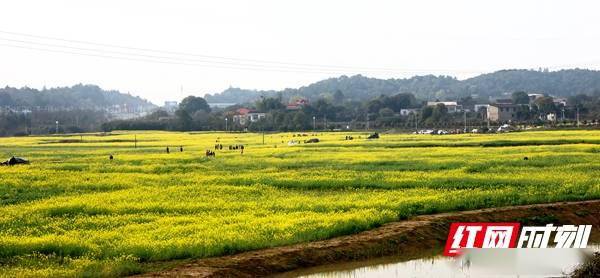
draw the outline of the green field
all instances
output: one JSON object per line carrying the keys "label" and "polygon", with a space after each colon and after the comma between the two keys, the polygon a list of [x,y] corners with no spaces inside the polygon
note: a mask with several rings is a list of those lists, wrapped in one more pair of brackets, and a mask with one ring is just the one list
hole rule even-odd
{"label": "green field", "polygon": [[[32,164],[0,168],[0,276],[111,276],[137,273],[156,268],[163,261],[224,255],[254,249],[320,239],[356,232],[419,214],[521,204],[600,198],[600,131],[543,131],[484,135],[384,135],[378,140],[366,140],[364,133],[353,133],[355,140],[345,142],[344,137],[351,133],[326,133],[302,138],[318,137],[322,143],[287,146],[292,134],[266,134],[264,146],[262,134],[136,132],[138,148],[134,148],[134,132],[121,132],[106,136],[87,135],[83,136],[0,138],[0,156],[21,156],[31,160]],[[216,139],[226,147],[213,158],[205,158],[204,151],[214,146]],[[245,144],[244,154],[226,149],[229,144]],[[165,146],[171,146],[171,154],[165,152]],[[109,154],[115,154],[112,163],[108,158]],[[181,144],[185,152],[177,150]]]}

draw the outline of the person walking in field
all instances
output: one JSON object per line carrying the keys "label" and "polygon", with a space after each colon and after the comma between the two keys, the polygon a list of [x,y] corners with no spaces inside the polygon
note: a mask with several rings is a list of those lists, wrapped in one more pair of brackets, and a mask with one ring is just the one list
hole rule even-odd
{"label": "person walking in field", "polygon": [[240,145],[241,152],[242,156],[244,151],[244,146],[242,145]]}
{"label": "person walking in field", "polygon": [[166,148],[166,153],[169,154],[170,152],[168,145]]}
{"label": "person walking in field", "polygon": [[184,147],[180,146],[180,152],[183,152],[183,148]]}

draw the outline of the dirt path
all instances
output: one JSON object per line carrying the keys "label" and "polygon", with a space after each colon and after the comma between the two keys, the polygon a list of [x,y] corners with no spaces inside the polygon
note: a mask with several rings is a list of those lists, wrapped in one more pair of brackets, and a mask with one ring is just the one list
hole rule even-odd
{"label": "dirt path", "polygon": [[592,201],[572,202],[519,206],[420,216],[404,221],[389,223],[375,229],[352,235],[338,237],[326,240],[265,249],[228,256],[200,259],[164,271],[139,275],[138,277],[188,276],[201,277],[254,277],[271,275],[302,268],[393,255],[408,259],[416,258],[425,250],[443,247],[446,239],[450,223],[455,222],[504,222],[515,221],[527,225],[538,225],[550,223],[559,224],[593,224],[592,239],[595,241],[600,240],[600,199]]}

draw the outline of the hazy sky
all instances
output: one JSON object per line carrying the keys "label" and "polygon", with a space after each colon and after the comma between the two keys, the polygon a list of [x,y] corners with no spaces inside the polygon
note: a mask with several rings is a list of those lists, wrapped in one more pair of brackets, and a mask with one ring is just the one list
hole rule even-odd
{"label": "hazy sky", "polygon": [[202,95],[221,91],[230,86],[254,89],[278,89],[301,86],[329,77],[362,73],[374,77],[406,77],[427,73],[451,75],[461,78],[506,68],[600,68],[600,1],[490,1],[424,0],[416,1],[287,0],[142,1],[20,0],[0,2],[0,85],[40,87],[68,86],[78,83],[93,83],[107,89],[116,89],[146,98],[158,104],[166,100],[178,100],[189,94]]}

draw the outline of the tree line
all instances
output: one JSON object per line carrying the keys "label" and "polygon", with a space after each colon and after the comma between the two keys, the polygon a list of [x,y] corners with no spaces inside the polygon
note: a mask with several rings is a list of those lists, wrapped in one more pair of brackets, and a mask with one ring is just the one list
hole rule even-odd
{"label": "tree line", "polygon": [[[474,105],[481,102],[470,96],[458,98],[458,104],[471,111],[466,113],[451,113],[446,105],[427,106],[425,99],[420,99],[411,93],[398,93],[391,95],[381,95],[364,101],[360,101],[347,97],[345,92],[337,90],[331,93],[291,110],[285,105],[290,101],[278,96],[261,98],[257,101],[244,105],[235,105],[222,109],[212,109],[204,98],[192,96],[185,98],[173,114],[159,109],[144,117],[127,120],[111,120],[107,112],[100,110],[79,109],[60,111],[42,111],[16,112],[4,109],[0,110],[0,136],[65,133],[122,130],[166,130],[179,131],[206,130],[251,131],[296,131],[346,129],[378,129],[393,128],[406,129],[436,127],[461,128],[467,120],[469,126],[486,126],[486,110],[474,111]],[[557,104],[552,97],[546,95],[538,98],[531,102],[527,92],[519,91],[512,93],[512,102],[520,105],[515,122],[530,124],[545,124],[544,116],[552,112],[558,121],[573,121],[578,115],[582,122],[597,121],[600,117],[600,94],[578,94],[567,98],[567,106]],[[237,109],[245,107],[267,114],[263,119],[242,125],[234,120]],[[401,116],[402,109],[415,109],[415,111]]]}
{"label": "tree line", "polygon": [[552,71],[545,69],[528,70],[522,69],[510,69],[484,74],[463,80],[450,76],[425,75],[408,78],[398,78],[384,79],[372,78],[360,75],[335,77],[323,80],[295,89],[286,89],[279,91],[268,91],[246,90],[238,88],[231,88],[219,93],[205,95],[208,102],[213,103],[243,103],[256,101],[263,97],[281,98],[286,101],[293,97],[298,96],[310,99],[316,99],[330,97],[338,90],[342,91],[347,99],[358,101],[367,101],[382,95],[390,96],[399,93],[410,93],[419,99],[430,100],[438,99],[455,100],[467,96],[474,96],[479,101],[484,101],[491,97],[500,97],[504,92],[524,91],[532,93],[537,93],[541,92],[560,97],[576,96],[581,94],[590,95],[600,95],[600,71],[581,69],[575,69]]}
{"label": "tree line", "polygon": [[[486,125],[486,110],[474,112],[475,100],[471,97],[463,97],[457,102],[470,112],[453,113],[443,104],[428,106],[426,101],[417,99],[412,93],[401,93],[389,96],[381,95],[367,101],[358,101],[347,99],[342,91],[338,90],[329,97],[320,98],[293,110],[288,109],[280,97],[265,97],[245,107],[264,113],[265,118],[242,125],[232,120],[242,106],[236,105],[223,109],[211,109],[204,98],[191,96],[184,99],[175,113],[171,115],[164,111],[159,110],[141,119],[113,121],[102,124],[103,131],[120,130],[177,130],[181,131],[204,130],[257,131],[302,131],[317,129],[347,129],[380,128],[447,127],[463,127],[465,120],[471,125]],[[512,103],[523,104],[518,113],[517,123],[542,124],[544,116],[550,113],[555,113],[558,119],[575,119],[577,111],[581,120],[594,121],[600,118],[600,96],[578,95],[567,98],[570,106],[557,105],[550,96],[543,96],[531,102],[526,92],[520,91],[512,94]],[[400,114],[401,109],[408,109],[413,112],[404,115]]]}

